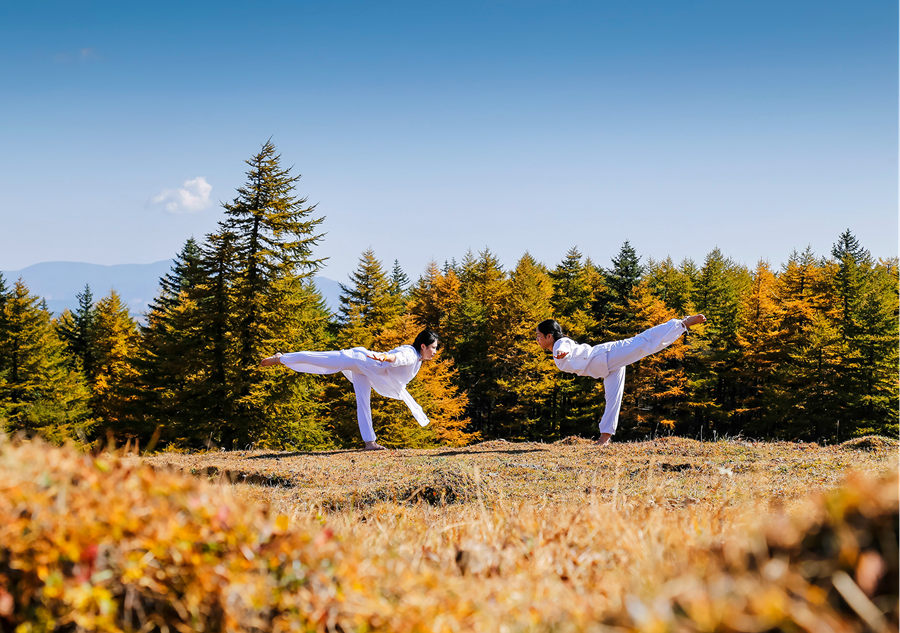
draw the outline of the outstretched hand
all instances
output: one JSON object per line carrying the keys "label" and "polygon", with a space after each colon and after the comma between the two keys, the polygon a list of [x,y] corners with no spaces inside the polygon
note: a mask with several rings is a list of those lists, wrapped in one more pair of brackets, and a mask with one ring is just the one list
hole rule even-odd
{"label": "outstretched hand", "polygon": [[688,316],[683,319],[683,323],[686,328],[693,327],[691,326],[707,323],[707,318],[702,314],[698,314],[694,315]]}
{"label": "outstretched hand", "polygon": [[568,352],[559,352],[558,354],[554,356],[554,359],[558,359],[557,360],[565,358],[568,354]]}
{"label": "outstretched hand", "polygon": [[372,352],[374,353],[367,354],[367,357],[380,362],[393,362],[394,358],[392,355],[384,353],[378,353]]}

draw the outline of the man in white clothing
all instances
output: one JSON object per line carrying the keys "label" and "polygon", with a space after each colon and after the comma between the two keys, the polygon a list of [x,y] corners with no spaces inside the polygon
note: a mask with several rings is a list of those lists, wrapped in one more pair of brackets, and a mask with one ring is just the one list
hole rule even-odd
{"label": "man in white clothing", "polygon": [[704,315],[698,314],[679,319],[674,319],[644,331],[632,338],[595,345],[580,344],[564,336],[561,328],[555,320],[549,319],[540,323],[536,330],[536,341],[543,350],[552,352],[555,363],[560,371],[603,380],[606,405],[599,427],[601,434],[599,445],[608,445],[617,427],[624,389],[625,367],[670,345],[692,326],[707,322]]}
{"label": "man in white clothing", "polygon": [[422,330],[411,345],[403,345],[385,353],[371,351],[361,347],[344,350],[320,352],[301,351],[283,354],[278,353],[261,361],[261,367],[272,367],[280,364],[302,373],[327,374],[341,372],[353,385],[356,398],[358,424],[366,450],[385,450],[376,440],[370,405],[370,396],[372,388],[382,396],[401,400],[405,403],[420,426],[428,425],[429,421],[423,410],[407,391],[406,386],[417,374],[422,362],[432,360],[436,353],[439,341],[437,334],[429,330]]}

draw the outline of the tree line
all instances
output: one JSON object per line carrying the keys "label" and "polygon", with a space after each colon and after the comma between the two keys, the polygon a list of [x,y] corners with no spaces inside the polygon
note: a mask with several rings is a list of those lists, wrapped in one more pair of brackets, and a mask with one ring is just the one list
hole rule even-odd
{"label": "tree line", "polygon": [[415,425],[400,402],[373,396],[374,423],[381,442],[390,446],[463,445],[480,439],[553,440],[572,435],[593,436],[603,409],[601,382],[561,373],[533,341],[536,323],[555,317],[574,340],[593,343],[626,338],[673,317],[701,311],[710,321],[662,352],[629,367],[618,438],[627,440],[672,433],[709,439],[726,436],[835,442],[871,433],[898,435],[898,260],[874,259],[849,230],[839,235],[828,256],[797,250],[777,270],[763,260],[750,270],[714,248],[702,262],[643,259],[627,241],[605,267],[573,248],[552,268],[525,253],[509,271],[489,249],[442,264],[432,262],[414,283],[395,260],[389,271],[370,248],[342,288],[339,312],[332,315],[311,279],[324,262],[315,254],[322,217],[295,189],[299,178],[283,167],[273,144],[267,141],[247,162],[246,180],[212,234],[185,242],[141,325],[135,321],[115,291],[95,302],[89,286],[78,297],[78,307],[55,318],[21,280],[10,284],[0,276],[0,427],[10,433],[39,434],[53,441],[99,442],[110,436],[136,439],[142,446],[309,449],[355,446],[358,442],[353,391],[340,375],[322,377],[259,369],[258,360],[277,351],[334,349],[361,346],[383,351],[409,341],[425,326],[441,335],[440,361],[426,364],[408,388],[433,421],[427,428]]}

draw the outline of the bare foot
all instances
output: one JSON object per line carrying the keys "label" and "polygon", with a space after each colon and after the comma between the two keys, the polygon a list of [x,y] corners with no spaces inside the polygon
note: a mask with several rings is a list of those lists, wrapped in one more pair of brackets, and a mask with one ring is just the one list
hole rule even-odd
{"label": "bare foot", "polygon": [[611,439],[612,435],[608,433],[602,433],[600,439],[595,442],[599,446],[607,446],[611,443]]}
{"label": "bare foot", "polygon": [[376,442],[372,441],[370,442],[365,442],[364,450],[370,451],[373,450],[388,450]]}
{"label": "bare foot", "polygon": [[706,323],[707,319],[703,314],[697,314],[695,315],[687,316],[681,321],[687,329],[688,328],[694,325]]}
{"label": "bare foot", "polygon": [[280,364],[280,358],[283,354],[279,352],[274,355],[275,356],[268,357],[264,359],[260,362],[260,367],[270,367],[275,365]]}

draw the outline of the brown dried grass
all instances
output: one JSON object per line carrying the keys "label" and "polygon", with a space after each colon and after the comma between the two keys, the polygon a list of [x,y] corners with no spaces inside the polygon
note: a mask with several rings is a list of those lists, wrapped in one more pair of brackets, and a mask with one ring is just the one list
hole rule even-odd
{"label": "brown dried grass", "polygon": [[[673,631],[805,630],[862,631],[870,624],[828,584],[843,573],[861,588],[888,626],[895,625],[896,601],[877,593],[886,569],[896,573],[896,554],[862,542],[836,553],[805,543],[807,535],[818,534],[820,544],[884,530],[885,516],[896,516],[896,451],[878,447],[865,451],[785,443],[701,442],[671,438],[599,449],[592,444],[487,442],[462,449],[405,450],[376,453],[351,452],[161,454],[150,457],[108,458],[108,471],[95,473],[91,459],[66,450],[28,445],[2,448],[0,500],[13,498],[34,517],[58,506],[60,493],[93,510],[76,513],[90,538],[76,541],[84,548],[95,542],[105,554],[101,564],[113,574],[90,585],[108,591],[108,630],[125,630],[128,588],[121,562],[153,548],[159,553],[162,593],[138,596],[152,604],[169,604],[169,625],[178,630],[569,631],[646,630]],[[46,581],[35,571],[32,598],[62,623],[71,604],[46,595]],[[53,562],[64,587],[78,587],[80,551]],[[142,537],[123,541],[111,536],[130,512],[142,517]],[[0,587],[4,586],[2,563],[38,557],[41,550],[0,548]],[[206,540],[227,544],[210,559],[186,564]],[[295,586],[278,581],[301,560],[306,580]],[[0,618],[38,617],[18,604],[4,614],[0,590]],[[769,560],[782,560],[790,571],[775,583]],[[177,516],[188,529],[177,538],[157,525],[171,525]],[[232,525],[216,525],[215,517],[219,507],[228,507]],[[59,517],[41,524],[52,542]],[[41,493],[42,476],[58,483]],[[825,580],[797,570],[822,569]],[[264,564],[249,565],[243,547]],[[770,534],[772,525],[781,526],[781,542]],[[160,630],[160,622],[147,620],[150,630]],[[869,497],[875,510],[860,511]],[[849,470],[858,473],[844,485]]]}

